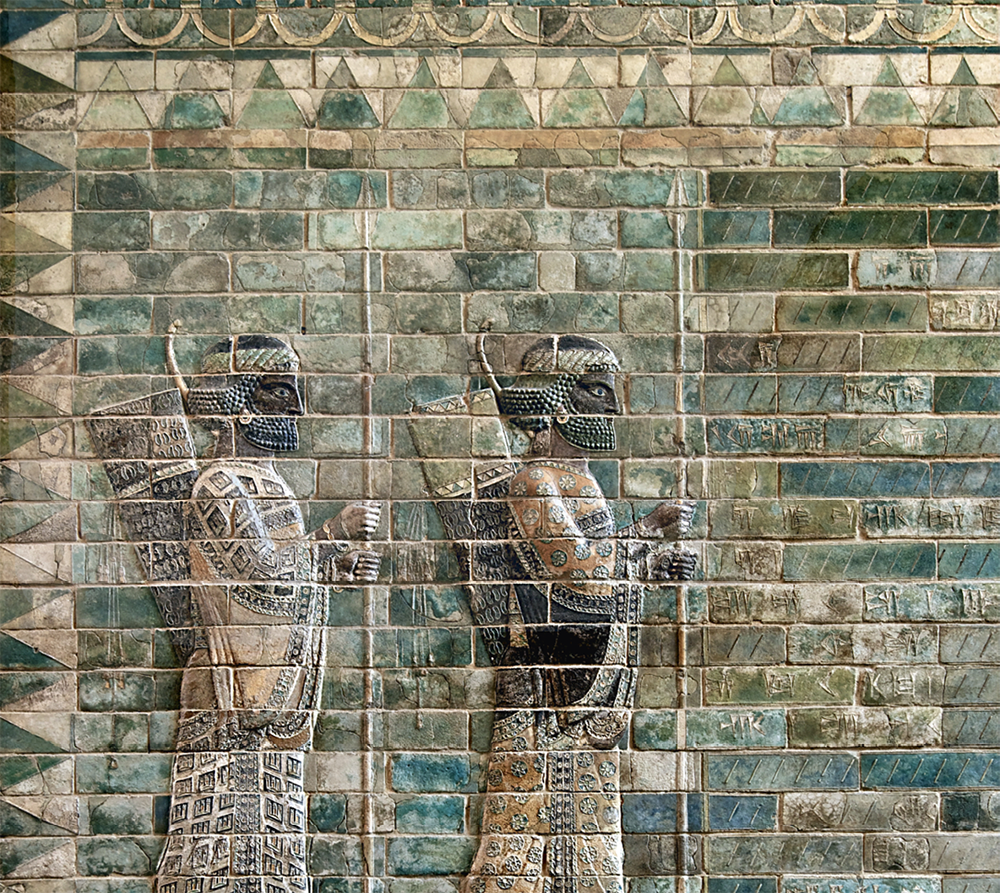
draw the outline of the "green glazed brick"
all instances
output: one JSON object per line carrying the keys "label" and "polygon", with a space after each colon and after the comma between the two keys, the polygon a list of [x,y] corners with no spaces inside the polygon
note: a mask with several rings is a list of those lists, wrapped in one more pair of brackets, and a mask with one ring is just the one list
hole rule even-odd
{"label": "green glazed brick", "polygon": [[930,464],[918,462],[805,462],[783,461],[780,466],[782,496],[872,497],[879,496],[930,496]]}
{"label": "green glazed brick", "polygon": [[75,332],[80,335],[126,334],[149,331],[152,320],[152,299],[144,296],[117,298],[78,298],[75,303]]}
{"label": "green glazed brick", "polygon": [[765,413],[774,412],[777,408],[777,375],[756,374],[754,375],[708,375],[704,377],[704,410],[709,413],[730,413],[734,412]]}
{"label": "green glazed brick", "polygon": [[[120,632],[90,630],[79,633],[78,656],[78,668],[83,669],[91,669],[101,667],[149,667],[152,662],[152,637],[148,630],[132,630]],[[6,663],[4,652],[8,650],[2,646],[6,643],[0,642],[0,666]]]}
{"label": "green glazed brick", "polygon": [[978,376],[940,375],[934,377],[934,412],[982,412],[995,413],[1000,407],[1000,379],[993,376]]}
{"label": "green glazed brick", "polygon": [[706,869],[715,875],[732,874],[749,874],[768,871],[789,872],[805,870],[825,874],[856,874],[862,870],[862,836],[830,834],[817,835],[771,834],[754,834],[751,845],[747,845],[747,837],[742,835],[711,835],[706,838]]}
{"label": "green glazed brick", "polygon": [[302,253],[294,254],[260,253],[238,255],[233,258],[233,280],[234,290],[247,292],[266,291],[299,292],[339,292],[363,290],[363,262],[360,253]]}
{"label": "green glazed brick", "polygon": [[992,250],[953,250],[941,249],[936,251],[936,270],[933,276],[933,285],[938,288],[946,289],[975,288],[997,288],[1000,284],[1000,265],[997,261],[996,252]]}
{"label": "green glazed brick", "polygon": [[153,152],[154,166],[161,169],[179,170],[217,170],[229,168],[233,165],[234,153],[229,147],[200,147],[175,146],[163,148],[154,147]]}
{"label": "green glazed brick", "polygon": [[784,550],[784,579],[791,581],[824,580],[850,580],[862,582],[883,579],[928,579],[933,577],[937,568],[937,557],[933,543],[868,543],[851,545],[843,544],[805,544],[789,543]]}
{"label": "green glazed brick", "polygon": [[677,382],[676,377],[665,375],[633,375],[629,377],[628,402],[629,409],[632,414],[670,414],[676,410],[676,396]]}
{"label": "green glazed brick", "polygon": [[687,736],[687,747],[692,748],[746,748],[765,747],[770,748],[786,746],[787,740],[785,711],[781,709],[739,710],[722,708],[703,708],[686,710]]}
{"label": "green glazed brick", "polygon": [[345,751],[355,752],[361,749],[361,721],[356,713],[323,713],[316,717],[316,729],[313,741],[313,750],[328,753],[335,753]]}
{"label": "green glazed brick", "polygon": [[[298,332],[302,322],[302,297],[295,295],[277,295],[234,296],[217,295],[207,296],[158,296],[153,298],[153,332],[165,332],[173,320],[182,319],[185,334],[202,334],[225,335],[249,332]],[[356,317],[360,318],[360,299],[355,295],[343,296],[323,296],[331,303],[339,298],[341,304],[355,302]],[[306,309],[307,331],[313,331],[309,325],[316,316],[310,316],[309,310],[313,305],[307,297]],[[176,349],[180,360],[183,348],[179,337]],[[315,304],[321,304],[323,299],[315,298]],[[191,356],[192,364],[198,363],[196,357]],[[347,311],[342,309],[342,315],[347,316]]]}
{"label": "green glazed brick", "polygon": [[889,620],[945,622],[974,618],[994,622],[1000,619],[1000,589],[995,582],[965,582],[950,584],[878,584],[865,587],[865,620],[879,622]]}
{"label": "green glazed brick", "polygon": [[776,299],[777,328],[782,331],[926,331],[928,318],[927,303],[923,295],[892,294],[872,296],[818,296],[779,295]]}
{"label": "green glazed brick", "polygon": [[856,372],[861,366],[861,339],[859,335],[797,335],[770,336],[708,335],[705,339],[705,371],[710,372]]}
{"label": "green glazed brick", "polygon": [[932,245],[995,245],[1000,239],[1000,218],[997,211],[973,208],[956,208],[952,209],[930,209],[930,241]]}
{"label": "green glazed brick", "polygon": [[708,594],[709,620],[713,623],[826,623],[861,620],[862,606],[862,587],[852,584],[808,584],[802,585],[748,584],[711,587]]}
{"label": "green glazed brick", "polygon": [[386,174],[379,172],[337,171],[326,173],[307,171],[300,172],[270,171],[240,171],[233,176],[232,193],[237,208],[248,208],[258,210],[277,210],[286,209],[294,211],[313,210],[328,208],[386,208],[387,186]]}
{"label": "green glazed brick", "polygon": [[206,211],[201,213],[183,212],[156,212],[152,219],[152,246],[157,249],[176,250],[299,250],[303,249],[303,214],[290,212],[263,212]]}
{"label": "green glazed brick", "polygon": [[712,419],[707,425],[709,451],[723,453],[752,453],[756,452],[775,453],[834,452],[840,444],[838,439],[833,443],[828,443],[827,430],[840,420],[781,418],[763,419]]}
{"label": "green glazed brick", "polygon": [[674,246],[674,228],[670,215],[662,211],[622,211],[620,214],[621,242],[623,248],[669,248]]}
{"label": "green glazed brick", "polygon": [[740,665],[770,665],[784,663],[786,654],[786,640],[785,631],[779,627],[771,626],[762,626],[749,629],[745,627],[710,627],[703,631],[704,662],[706,666],[721,665],[733,666]]}
{"label": "green glazed brick", "polygon": [[158,372],[157,365],[161,369],[165,358],[162,339],[138,336],[118,335],[105,338],[84,340],[80,342],[77,360],[77,371],[79,375],[104,375],[109,374],[130,375]]}
{"label": "green glazed brick", "polygon": [[994,706],[1000,702],[1000,679],[992,667],[957,666],[945,668],[944,693],[938,697],[937,702],[947,705]]}
{"label": "green glazed brick", "polygon": [[76,786],[80,793],[107,794],[120,794],[165,793],[169,790],[170,768],[172,758],[171,754],[116,754],[113,759],[103,754],[81,755],[76,758]]}
{"label": "green glazed brick", "polygon": [[[364,860],[361,841],[353,837],[319,835],[312,839],[308,855],[307,869],[312,878],[322,878],[321,883],[326,884],[332,879],[326,876],[334,876],[336,880],[350,880],[364,874]],[[327,888],[336,893],[355,893],[351,886],[342,887],[338,885]]]}
{"label": "green glazed brick", "polygon": [[953,416],[947,419],[948,440],[946,454],[957,456],[995,456],[1000,445],[996,438],[1000,425],[990,416],[981,418]]}
{"label": "green glazed brick", "polygon": [[85,210],[192,210],[230,207],[233,194],[233,178],[229,173],[159,172],[155,171],[126,174],[110,173],[84,173],[79,176],[78,195],[79,206]]}
{"label": "green glazed brick", "polygon": [[1000,730],[996,729],[995,711],[987,710],[945,709],[943,713],[942,726],[942,742],[944,746],[952,746],[995,747],[1000,745]]}
{"label": "green glazed brick", "polygon": [[697,276],[699,287],[707,291],[768,291],[787,288],[826,289],[846,288],[849,284],[849,270],[848,255],[839,253],[777,252],[760,251],[741,253],[703,253],[697,257]]}
{"label": "green glazed brick", "polygon": [[848,171],[845,176],[845,196],[849,204],[898,204],[913,205],[934,204],[993,204],[1000,198],[996,171],[898,171]]}
{"label": "green glazed brick", "polygon": [[[491,330],[498,332],[536,332],[544,330],[557,333],[582,331],[595,333],[619,331],[619,295],[612,293],[555,293],[499,294],[492,292],[481,292],[469,296],[466,300],[469,329],[477,329],[488,320],[492,320]],[[650,321],[646,329],[630,328],[631,331],[666,332],[670,327],[662,327],[662,321],[669,316],[671,304],[665,306],[661,296],[628,295],[621,298],[624,307],[629,307],[633,318],[647,308]]]}
{"label": "green glazed brick", "polygon": [[126,148],[82,148],[78,149],[76,158],[78,170],[113,171],[119,171],[140,168],[145,168],[149,166],[149,151],[146,146]]}
{"label": "green glazed brick", "polygon": [[418,795],[396,800],[395,809],[396,831],[405,834],[426,834],[445,833],[458,834],[464,830],[465,808],[465,798],[456,796],[430,795]]}
{"label": "green glazed brick", "polygon": [[773,329],[775,301],[772,295],[697,295],[693,296],[687,295],[684,302],[684,327],[689,332],[713,332],[720,331],[737,333],[754,332],[770,333]]}
{"label": "green glazed brick", "polygon": [[[660,207],[671,204],[671,195],[675,191],[674,178],[657,172],[634,170],[617,170],[613,171],[560,171],[549,176],[549,198],[553,205],[560,207],[602,208],[623,205],[639,208]],[[695,185],[695,190],[687,193],[689,200],[696,200],[697,190]]]}
{"label": "green glazed brick", "polygon": [[77,866],[81,874],[90,876],[105,877],[112,874],[131,875],[142,875],[151,873],[155,868],[155,859],[158,854],[159,842],[155,837],[103,837],[82,837],[77,844]]}
{"label": "green glazed brick", "polygon": [[788,171],[710,171],[708,185],[709,201],[717,205],[743,205],[769,207],[797,204],[838,204],[841,198],[840,171],[820,172],[816,171],[786,170]]}
{"label": "green glazed brick", "polygon": [[[620,326],[622,331],[630,332],[669,333],[677,330],[677,310],[675,297],[667,294],[641,293],[639,294],[621,294],[620,299]],[[606,300],[606,296],[601,295],[579,296],[585,300],[584,306]],[[581,324],[581,330],[590,331],[600,331]],[[604,319],[598,315],[598,320]]]}
{"label": "green glazed brick", "polygon": [[152,833],[153,807],[151,796],[138,795],[134,796],[88,797],[84,802],[90,833],[98,835],[139,835]]}
{"label": "green glazed brick", "polygon": [[462,216],[456,212],[418,212],[382,211],[377,216],[372,237],[372,248],[389,250],[441,249],[462,247]]}
{"label": "green glazed brick", "polygon": [[387,868],[392,875],[408,876],[462,874],[468,871],[477,843],[474,838],[456,837],[432,837],[406,836],[390,838],[387,855]]}
{"label": "green glazed brick", "polygon": [[845,408],[844,377],[839,375],[803,375],[785,374],[778,377],[778,410],[783,413],[834,413],[843,412]]}
{"label": "green glazed brick", "polygon": [[73,214],[73,240],[74,248],[79,251],[133,250],[142,250],[150,247],[150,214],[146,210],[127,213],[80,212]]}
{"label": "green glazed brick", "polygon": [[821,668],[776,666],[769,668],[749,668],[731,667],[706,669],[704,678],[705,700],[708,705],[730,704],[735,705],[750,705],[776,703],[805,704],[852,704],[857,683],[855,670],[844,667]]}
{"label": "green glazed brick", "polygon": [[844,209],[831,211],[776,210],[774,218],[774,245],[830,247],[911,246],[923,246],[927,244],[928,237],[926,212],[914,210],[893,210],[889,211]]}
{"label": "green glazed brick", "polygon": [[634,746],[640,750],[650,750],[671,751],[676,750],[677,743],[676,738],[677,717],[675,712],[671,710],[658,710],[656,711],[636,711],[633,716],[632,725],[632,738]]}
{"label": "green glazed brick", "polygon": [[[468,247],[479,250],[539,248],[546,249],[615,248],[618,244],[618,230],[617,215],[612,211],[508,210],[468,211],[466,216]],[[660,247],[660,244],[630,246],[623,241],[623,247]]]}
{"label": "green glazed brick", "polygon": [[958,372],[967,371],[984,372],[1000,370],[1000,340],[988,335],[965,334],[961,335],[937,335],[926,337],[912,337],[900,335],[876,335],[866,338],[863,368],[867,371],[907,371],[924,372],[929,371]]}
{"label": "green glazed brick", "polygon": [[941,708],[916,706],[880,708],[863,707],[843,708],[812,707],[789,710],[789,745],[793,747],[814,748],[830,747],[835,748],[866,747],[871,748],[909,746],[940,747],[942,743]]}
{"label": "green glazed brick", "polygon": [[725,246],[769,246],[771,242],[770,221],[770,213],[766,210],[735,211],[723,210],[705,210],[684,215],[683,247],[693,248]]}
{"label": "green glazed brick", "polygon": [[989,294],[965,293],[937,293],[931,295],[930,317],[934,330],[993,331],[1000,322],[1000,302]]}

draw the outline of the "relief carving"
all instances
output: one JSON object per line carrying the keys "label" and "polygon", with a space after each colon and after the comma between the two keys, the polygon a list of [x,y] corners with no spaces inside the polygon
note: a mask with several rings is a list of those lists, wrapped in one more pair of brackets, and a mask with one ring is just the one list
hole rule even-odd
{"label": "relief carving", "polygon": [[[181,711],[172,774],[168,840],[157,871],[156,893],[183,893],[201,889],[233,893],[297,893],[308,890],[303,755],[311,746],[326,657],[324,629],[329,584],[373,581],[378,573],[379,556],[347,541],[371,535],[378,523],[379,508],[365,503],[352,504],[309,536],[298,503],[273,458],[298,447],[297,417],[303,413],[298,381],[299,357],[286,342],[270,336],[244,335],[217,343],[205,353],[197,386],[191,387],[176,373],[177,389],[128,405],[110,407],[88,424],[116,494],[127,533],[140,550],[150,582],[171,581],[171,585],[153,587],[177,651],[185,662],[181,690]],[[217,430],[212,458],[196,462],[184,410]]]}
{"label": "relief carving", "polygon": [[[526,350],[516,385],[502,388],[490,368],[480,338],[480,357],[492,392],[420,407],[422,415],[450,413],[476,402],[495,400],[496,412],[529,443],[525,454],[479,469],[471,480],[440,483],[427,476],[447,531],[471,561],[470,602],[496,668],[496,708],[480,846],[461,889],[466,893],[574,893],[578,890],[624,891],[621,831],[621,770],[617,744],[630,722],[636,684],[642,581],[691,579],[696,555],[677,544],[688,532],[694,506],[681,502],[665,502],[638,522],[619,529],[611,506],[588,463],[588,455],[616,449],[614,417],[621,412],[614,382],[620,363],[606,346],[589,338],[565,335],[541,339]],[[419,414],[410,425],[419,450],[421,442]]]}

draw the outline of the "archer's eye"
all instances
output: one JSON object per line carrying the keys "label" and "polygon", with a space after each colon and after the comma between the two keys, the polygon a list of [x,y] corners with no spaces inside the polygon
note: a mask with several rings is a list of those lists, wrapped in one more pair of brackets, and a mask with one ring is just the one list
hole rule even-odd
{"label": "archer's eye", "polygon": [[291,390],[285,386],[272,386],[270,389],[272,394],[280,398],[287,398],[291,397]]}
{"label": "archer's eye", "polygon": [[591,386],[590,391],[595,397],[601,398],[607,396],[609,392],[605,387],[601,386]]}

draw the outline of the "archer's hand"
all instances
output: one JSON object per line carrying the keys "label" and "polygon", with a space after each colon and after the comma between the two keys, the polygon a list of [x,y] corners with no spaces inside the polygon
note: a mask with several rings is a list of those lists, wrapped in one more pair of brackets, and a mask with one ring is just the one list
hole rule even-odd
{"label": "archer's hand", "polygon": [[367,550],[355,550],[339,555],[336,561],[337,575],[338,579],[366,583],[371,583],[377,580],[381,559],[377,553]]}
{"label": "archer's hand", "polygon": [[372,501],[350,503],[334,518],[329,520],[323,524],[322,529],[328,539],[342,540],[368,539],[374,534],[379,524],[381,513],[381,504]]}
{"label": "archer's hand", "polygon": [[679,540],[685,538],[689,532],[695,509],[695,504],[690,501],[662,502],[655,510],[635,524],[639,536],[662,537],[671,540]]}

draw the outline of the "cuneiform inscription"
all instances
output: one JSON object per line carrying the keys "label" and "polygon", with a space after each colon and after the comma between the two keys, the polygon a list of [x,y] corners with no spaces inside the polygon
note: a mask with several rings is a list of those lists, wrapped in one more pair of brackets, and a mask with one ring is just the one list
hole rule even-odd
{"label": "cuneiform inscription", "polygon": [[995,536],[1000,534],[1000,499],[911,499],[862,501],[861,506],[862,522],[868,536]]}
{"label": "cuneiform inscription", "polygon": [[860,620],[862,607],[862,588],[859,584],[844,583],[840,584],[760,585],[717,586],[710,587],[708,601],[710,621],[720,623],[744,622],[783,623],[793,622],[814,623]]}
{"label": "cuneiform inscription", "polygon": [[843,831],[876,831],[883,830],[916,831],[936,829],[939,806],[939,795],[931,793],[819,792],[790,792],[782,796],[782,825],[789,830],[802,831],[835,829]]}
{"label": "cuneiform inscription", "polygon": [[707,426],[710,447],[713,451],[729,453],[737,452],[752,453],[787,453],[822,452],[826,446],[826,421],[822,419],[771,418],[767,419],[719,419],[710,421]]}
{"label": "cuneiform inscription", "polygon": [[710,503],[709,510],[711,534],[718,539],[733,537],[778,537],[782,538],[855,537],[858,514],[857,503],[845,500],[729,500]]}

